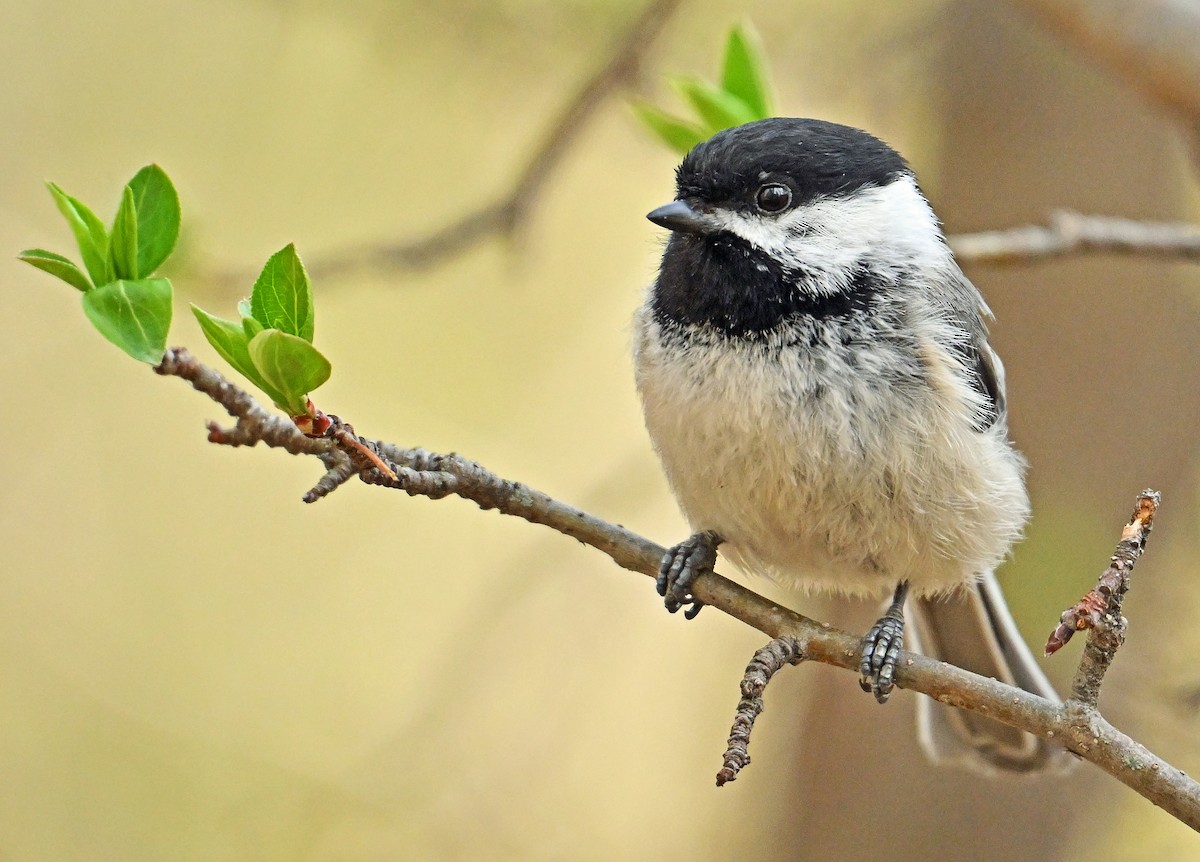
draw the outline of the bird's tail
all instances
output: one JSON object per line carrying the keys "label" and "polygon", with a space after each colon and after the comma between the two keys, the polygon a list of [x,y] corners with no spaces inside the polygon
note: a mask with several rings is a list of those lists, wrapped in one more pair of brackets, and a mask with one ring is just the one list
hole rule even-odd
{"label": "bird's tail", "polygon": [[[1059,698],[1020,635],[994,576],[989,574],[971,588],[944,599],[921,598],[913,603],[910,614],[911,632],[916,638],[915,649],[922,653],[1058,702]],[[928,697],[918,698],[918,734],[923,747],[935,762],[955,763],[987,772],[1023,773],[1067,768],[1074,760],[1060,748],[1038,737],[971,712],[940,704]]]}

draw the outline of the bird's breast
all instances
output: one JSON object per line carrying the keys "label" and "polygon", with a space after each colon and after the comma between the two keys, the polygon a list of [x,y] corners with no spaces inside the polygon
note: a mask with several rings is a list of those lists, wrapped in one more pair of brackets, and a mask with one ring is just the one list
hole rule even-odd
{"label": "bird's breast", "polygon": [[800,319],[763,339],[730,339],[702,326],[683,331],[655,320],[651,311],[643,308],[637,323],[636,366],[647,426],[675,494],[694,529],[714,529],[727,540],[723,551],[746,569],[790,582],[852,594],[881,594],[902,577],[911,579],[918,593],[944,590],[996,565],[1018,535],[1027,513],[1020,461],[1000,430],[981,434],[926,381],[918,345],[873,328],[869,316],[837,321]]}

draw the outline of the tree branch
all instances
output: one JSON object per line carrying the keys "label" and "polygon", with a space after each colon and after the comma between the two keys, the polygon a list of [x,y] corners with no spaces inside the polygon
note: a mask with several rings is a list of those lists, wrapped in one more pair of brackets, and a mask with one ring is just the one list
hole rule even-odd
{"label": "tree branch", "polygon": [[1146,222],[1123,218],[1085,215],[1070,211],[1057,211],[1052,214],[1048,226],[1031,226],[950,236],[948,240],[959,262],[995,264],[1026,262],[1081,253],[1113,253],[1200,261],[1200,226],[1184,223],[1166,223]]}
{"label": "tree branch", "polygon": [[[292,453],[318,456],[327,472],[304,499],[311,503],[345,483],[349,463],[362,481],[436,499],[452,495],[475,501],[479,506],[547,526],[600,550],[624,568],[654,577],[665,548],[620,526],[607,522],[521,483],[502,478],[469,459],[357,438],[388,463],[395,480],[342,448],[337,436],[314,440],[306,437],[286,418],[268,413],[249,395],[178,347],[168,350],[156,372],[180,377],[221,405],[237,420],[234,432],[210,433],[210,441],[230,445],[252,445],[259,441]],[[897,685],[1052,740],[1106,771],[1195,830],[1200,831],[1200,785],[1109,724],[1092,705],[1072,699],[1060,705],[1017,688],[917,654],[901,653],[895,680]],[[788,654],[857,672],[860,643],[856,637],[793,612],[715,573],[699,576],[690,592],[698,599],[776,639],[789,638]]]}
{"label": "tree branch", "polygon": [[740,687],[742,696],[739,702],[723,760],[723,764],[716,777],[717,787],[735,780],[740,771],[751,762],[748,749],[751,734],[755,722],[764,709],[763,693],[776,672],[786,665],[801,663],[805,658],[799,643],[795,638],[784,636],[773,640],[755,653],[744,674]]}

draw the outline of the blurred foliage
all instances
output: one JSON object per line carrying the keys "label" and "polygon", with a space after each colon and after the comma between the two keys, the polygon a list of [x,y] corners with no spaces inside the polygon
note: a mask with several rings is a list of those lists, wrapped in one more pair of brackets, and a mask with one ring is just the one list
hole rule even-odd
{"label": "blurred foliage", "polygon": [[696,75],[670,77],[668,81],[696,115],[694,119],[686,119],[670,113],[643,99],[632,103],[633,110],[644,126],[670,148],[681,155],[685,154],[697,144],[724,129],[772,116],[774,112],[768,64],[761,40],[750,22],[744,22],[731,29],[726,39],[719,85]]}

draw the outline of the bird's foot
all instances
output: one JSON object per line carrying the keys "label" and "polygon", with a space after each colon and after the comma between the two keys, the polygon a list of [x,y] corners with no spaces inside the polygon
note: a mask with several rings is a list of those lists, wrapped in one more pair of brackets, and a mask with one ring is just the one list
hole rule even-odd
{"label": "bird's foot", "polygon": [[690,589],[698,575],[713,571],[717,556],[717,548],[723,540],[713,531],[700,531],[668,550],[662,559],[656,581],[657,591],[665,599],[664,605],[671,614],[686,606],[684,617],[693,620],[704,605],[691,595]]}
{"label": "bird's foot", "polygon": [[860,685],[864,691],[872,693],[879,704],[886,702],[894,687],[895,668],[899,652],[903,648],[904,630],[903,608],[909,584],[905,581],[898,585],[892,602],[887,611],[868,632],[862,640],[860,670]]}

